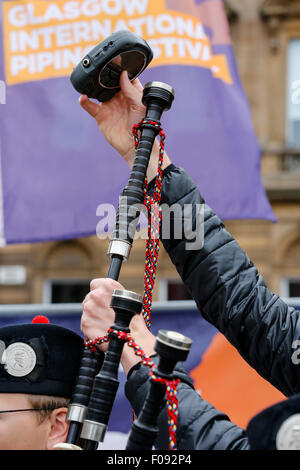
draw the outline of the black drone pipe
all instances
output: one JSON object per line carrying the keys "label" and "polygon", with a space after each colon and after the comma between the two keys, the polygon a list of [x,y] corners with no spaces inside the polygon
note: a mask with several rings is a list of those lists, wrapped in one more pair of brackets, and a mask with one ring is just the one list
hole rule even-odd
{"label": "black drone pipe", "polygon": [[[115,334],[110,334],[108,349],[103,360],[101,353],[97,359],[93,357],[94,353],[86,349],[74,393],[76,401],[71,400],[68,415],[70,425],[66,444],[57,444],[56,449],[60,450],[81,448],[82,445],[85,451],[98,448],[98,443],[103,441],[109,418],[119,384],[117,377],[119,365],[124,344]],[[172,87],[164,83],[155,81],[147,83],[144,88],[142,101],[146,108],[145,118],[140,126],[140,136],[133,165],[127,185],[121,193],[114,231],[111,238],[108,251],[111,260],[108,275],[110,279],[118,280],[123,261],[128,260],[141,208],[144,201],[144,184],[154,141],[159,131],[160,119],[163,111],[170,109],[174,98],[174,91]],[[120,331],[129,332],[129,325],[132,317],[141,311],[142,303],[138,295],[129,291],[118,291],[113,295],[112,306],[116,313],[115,324],[110,328]]]}
{"label": "black drone pipe", "polygon": [[[117,370],[124,343],[112,333],[109,337],[108,351],[105,356],[101,351],[91,351],[87,346],[84,351],[77,381],[70,403],[67,418],[69,430],[66,442],[54,447],[58,450],[80,449],[85,442],[87,448],[96,448],[99,434],[99,426],[106,427],[116,392],[110,394],[104,380],[117,384]],[[147,109],[145,119],[150,119],[151,123],[142,123],[140,127],[140,137],[133,166],[127,186],[121,194],[114,232],[109,246],[110,265],[107,278],[118,280],[123,261],[128,260],[144,196],[143,188],[154,141],[158,133],[162,112],[170,108],[174,98],[174,90],[169,85],[159,82],[150,82],[145,86],[142,100]],[[148,43],[130,31],[125,30],[113,33],[90,51],[86,55],[74,69],[70,77],[73,87],[80,93],[103,102],[110,100],[120,89],[120,75],[123,70],[127,70],[129,79],[133,80],[148,66],[154,55]],[[114,329],[127,332],[132,316],[141,310],[140,296],[128,291],[116,291],[113,296],[112,305],[116,313]],[[99,400],[99,387],[105,391],[104,398]],[[114,385],[112,389],[116,390],[118,386]]]}
{"label": "black drone pipe", "polygon": [[[158,127],[147,122],[141,125],[141,132],[134,163],[128,183],[121,196],[116,219],[115,230],[112,236],[108,252],[111,258],[111,263],[108,276],[117,280],[120,270],[123,261],[128,259],[136,227],[141,206],[144,200],[144,183],[155,137],[157,136]],[[119,339],[116,334],[112,333],[109,340],[108,350],[99,373],[95,378],[86,417],[83,423],[81,438],[84,442],[84,450],[92,450],[98,448],[98,443],[103,441],[108,422],[119,384],[118,378],[118,369],[125,341]],[[170,86],[160,82],[150,82],[144,86],[143,101],[146,107],[145,120],[150,120],[159,124],[163,111],[170,108],[174,97],[174,91]],[[115,322],[111,329],[129,333],[129,325],[133,315],[141,313],[142,303],[140,298],[137,294],[127,291],[114,291],[111,307],[116,311]]]}
{"label": "black drone pipe", "polygon": [[[151,450],[153,446],[158,433],[158,418],[162,409],[166,392],[166,388],[164,384],[154,380],[153,376],[150,376],[150,388],[138,418],[134,422],[131,429],[127,443],[126,450]],[[159,357],[158,365],[153,370],[154,375],[161,379],[165,379],[169,381],[173,379],[173,373],[177,362],[185,361],[189,353],[192,342],[190,339],[176,332],[164,330],[159,330],[155,346],[155,350]]]}

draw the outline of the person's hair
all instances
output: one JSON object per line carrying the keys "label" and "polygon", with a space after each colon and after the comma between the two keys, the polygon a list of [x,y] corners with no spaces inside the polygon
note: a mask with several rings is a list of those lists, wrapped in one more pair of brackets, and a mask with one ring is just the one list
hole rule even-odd
{"label": "person's hair", "polygon": [[44,409],[38,411],[35,413],[37,417],[39,424],[49,417],[54,409],[61,408],[67,408],[69,404],[70,399],[62,397],[38,395],[28,395],[29,401],[33,409]]}

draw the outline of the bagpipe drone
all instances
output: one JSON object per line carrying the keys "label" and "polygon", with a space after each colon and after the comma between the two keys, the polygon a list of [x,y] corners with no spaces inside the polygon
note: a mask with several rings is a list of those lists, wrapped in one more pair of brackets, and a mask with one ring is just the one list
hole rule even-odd
{"label": "bagpipe drone", "polygon": [[[95,450],[104,438],[119,384],[118,371],[124,344],[127,343],[150,369],[149,375],[150,387],[141,412],[132,425],[126,450],[152,449],[158,431],[157,424],[158,416],[167,391],[167,407],[169,423],[169,449],[176,449],[176,426],[178,409],[174,405],[178,380],[174,379],[173,372],[177,362],[186,360],[192,341],[179,333],[161,329],[157,336],[155,347],[159,360],[157,366],[143,352],[130,335],[129,325],[133,316],[142,312],[146,325],[150,327],[150,316],[153,284],[155,276],[159,242],[159,237],[150,237],[154,230],[159,230],[161,218],[160,197],[162,174],[161,167],[163,159],[165,135],[159,123],[163,112],[170,109],[174,98],[174,90],[170,85],[156,81],[145,84],[142,101],[146,108],[145,118],[132,129],[136,148],[135,160],[127,184],[120,196],[114,231],[111,237],[108,250],[110,264],[107,277],[118,281],[123,261],[128,261],[141,207],[146,204],[149,216],[148,237],[146,251],[146,264],[152,264],[145,276],[145,290],[143,300],[139,294],[125,290],[114,290],[110,306],[115,310],[115,320],[105,337],[86,341],[78,377],[70,403],[67,418],[69,430],[66,442],[56,445],[55,450]],[[120,74],[127,69],[129,80],[135,80],[153,59],[152,51],[146,41],[129,31],[119,31],[108,37],[89,52],[74,69],[71,75],[71,83],[77,91],[101,102],[109,101],[120,89]],[[152,198],[147,193],[146,175],[154,141],[158,134],[160,138],[160,151],[158,169]],[[97,344],[108,341],[108,349],[104,355],[98,348]],[[147,251],[153,253],[147,259]]]}

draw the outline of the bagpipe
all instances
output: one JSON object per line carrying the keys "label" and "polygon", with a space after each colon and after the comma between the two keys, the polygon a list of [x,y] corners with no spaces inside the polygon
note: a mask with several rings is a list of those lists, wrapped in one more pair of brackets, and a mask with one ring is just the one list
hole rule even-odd
{"label": "bagpipe", "polygon": [[[114,323],[109,329],[105,337],[92,340],[86,339],[84,351],[76,384],[71,398],[67,416],[69,430],[66,442],[56,445],[55,450],[96,450],[104,438],[119,384],[118,371],[125,342],[132,347],[136,355],[140,357],[143,364],[149,367],[149,389],[141,411],[133,423],[126,447],[127,450],[152,450],[158,431],[158,417],[166,396],[169,430],[169,449],[176,449],[176,435],[178,408],[176,393],[178,382],[174,377],[174,368],[178,362],[186,360],[193,341],[179,333],[160,329],[156,338],[155,350],[158,356],[157,366],[143,351],[130,335],[130,322],[134,315],[143,315],[146,325],[150,328],[152,294],[159,248],[159,229],[161,220],[160,199],[165,136],[159,121],[164,111],[170,109],[174,98],[174,90],[170,85],[156,81],[145,84],[142,101],[146,108],[145,118],[133,127],[133,135],[136,150],[134,163],[126,186],[120,196],[114,231],[111,237],[108,250],[110,264],[107,277],[118,281],[123,261],[128,261],[141,209],[145,205],[148,210],[148,237],[146,249],[145,276],[145,289],[143,298],[134,292],[126,290],[115,290],[112,295],[111,306],[115,313]],[[88,53],[74,69],[71,76],[71,82],[77,91],[101,102],[109,101],[120,89],[120,75],[123,70],[127,70],[129,79],[134,80],[147,66],[153,57],[150,47],[143,39],[128,31],[120,31],[108,37]],[[152,198],[147,191],[147,170],[154,141],[160,135],[160,149],[157,175]],[[105,354],[98,349],[96,345],[108,341],[108,348]]]}

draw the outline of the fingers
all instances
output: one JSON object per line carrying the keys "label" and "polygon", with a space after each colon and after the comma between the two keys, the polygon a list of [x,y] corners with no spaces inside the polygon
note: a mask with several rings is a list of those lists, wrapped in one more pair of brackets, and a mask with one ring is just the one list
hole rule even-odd
{"label": "fingers", "polygon": [[142,94],[143,92],[143,87],[141,83],[137,77],[136,79],[131,82],[134,87]]}
{"label": "fingers", "polygon": [[89,99],[87,95],[81,95],[79,99],[79,103],[84,110],[88,112],[91,116],[95,118],[97,115],[101,106],[101,105],[94,102]]}
{"label": "fingers", "polygon": [[114,289],[119,289],[123,290],[124,288],[119,282],[112,279],[106,278],[95,278],[97,279],[93,279],[90,283],[90,289],[91,291],[96,289],[100,287],[113,290]]}
{"label": "fingers", "polygon": [[106,309],[109,308],[112,296],[114,289],[124,290],[124,287],[118,282],[112,279],[106,278],[95,278],[90,283],[90,291],[85,297],[82,304],[84,310],[88,309],[92,314],[94,308]]}
{"label": "fingers", "polygon": [[138,106],[143,106],[142,103],[142,98],[143,88],[141,84],[138,79],[134,79],[134,83],[129,80],[128,76],[127,71],[123,71],[121,74],[120,79],[120,86],[122,91],[124,95],[133,105]]}

